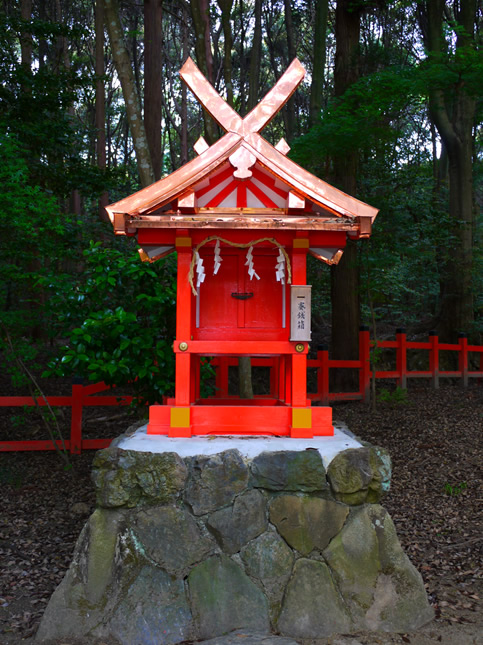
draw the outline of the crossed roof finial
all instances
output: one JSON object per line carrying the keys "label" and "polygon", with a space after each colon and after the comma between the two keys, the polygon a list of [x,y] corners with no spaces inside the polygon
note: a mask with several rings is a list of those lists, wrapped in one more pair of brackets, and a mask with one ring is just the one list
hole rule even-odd
{"label": "crossed roof finial", "polygon": [[189,57],[179,72],[182,79],[198,99],[203,106],[224,130],[240,135],[244,138],[251,134],[260,132],[287,102],[305,76],[305,70],[299,60],[295,58],[275,85],[244,119],[222,98],[200,71],[191,58]]}

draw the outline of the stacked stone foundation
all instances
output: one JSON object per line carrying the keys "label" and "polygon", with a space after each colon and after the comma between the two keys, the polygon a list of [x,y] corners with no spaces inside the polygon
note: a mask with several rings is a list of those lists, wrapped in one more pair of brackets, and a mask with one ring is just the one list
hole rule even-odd
{"label": "stacked stone foundation", "polygon": [[335,633],[354,633],[361,630],[410,632],[432,619],[433,613],[428,603],[422,579],[401,548],[390,516],[379,503],[390,482],[390,459],[383,450],[370,446],[341,451],[325,470],[319,450],[265,452],[246,460],[237,449],[183,459],[175,451],[158,454],[126,450],[113,446],[96,454],[93,466],[98,505],[80,535],[71,566],[48,605],[37,636],[38,641],[67,637],[95,639],[109,638],[123,644],[170,645],[191,640],[210,639],[240,629],[295,638],[319,638]]}

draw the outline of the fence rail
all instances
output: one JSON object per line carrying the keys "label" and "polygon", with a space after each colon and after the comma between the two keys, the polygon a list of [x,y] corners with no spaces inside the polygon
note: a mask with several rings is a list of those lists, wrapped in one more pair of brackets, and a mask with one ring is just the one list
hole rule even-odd
{"label": "fence rail", "polygon": [[[316,358],[307,360],[307,367],[317,370],[317,391],[307,394],[310,399],[326,405],[333,401],[354,400],[369,401],[372,374],[370,362],[371,348],[395,350],[395,370],[376,370],[375,379],[395,379],[399,387],[406,388],[409,378],[430,378],[432,387],[438,388],[441,378],[457,378],[465,388],[471,378],[483,379],[483,346],[469,345],[465,335],[461,333],[457,344],[440,343],[437,335],[431,332],[427,342],[409,341],[403,329],[397,331],[395,340],[371,342],[368,328],[362,327],[359,333],[359,358],[355,360],[337,360],[329,358],[328,347],[319,347]],[[74,381],[70,396],[46,396],[49,406],[63,406],[71,408],[70,438],[64,441],[65,447],[73,454],[80,454],[83,449],[100,449],[108,446],[112,439],[82,439],[83,407],[130,405],[133,396],[117,395],[93,396],[109,388],[104,382],[86,385]],[[330,392],[330,369],[356,369],[359,373],[359,388],[357,392]],[[21,440],[15,441],[0,441],[0,452],[13,451],[33,451],[55,450],[51,440]],[[217,395],[223,398],[228,395],[228,385],[229,367],[238,363],[236,357],[224,357],[213,360],[212,364],[217,368],[216,381]],[[251,359],[253,366],[270,367],[270,397],[277,397],[279,358],[255,358]],[[27,396],[0,397],[0,407],[46,406],[45,400],[40,397],[36,400]],[[428,352],[428,370],[408,370],[408,354],[409,350],[424,350]],[[440,370],[440,354],[443,350],[456,353],[458,370]],[[469,370],[469,356],[472,352],[477,355],[478,370]],[[62,447],[61,440],[56,440],[57,446]]]}
{"label": "fence rail", "polygon": [[[92,396],[110,388],[103,382],[87,385],[73,381],[71,395],[63,396],[45,396],[50,407],[71,407],[70,438],[64,440],[63,445],[72,454],[80,454],[83,449],[101,449],[110,445],[112,439],[82,439],[83,407],[129,405],[134,397],[122,395],[118,396],[114,395]],[[0,452],[15,451],[38,451],[55,450],[56,446],[61,449],[63,448],[62,441],[58,439],[55,446],[51,440],[32,440],[0,441]],[[47,405],[45,399],[40,396],[35,400],[30,396],[9,396],[0,398],[0,407],[21,407],[38,405],[42,407]]]}

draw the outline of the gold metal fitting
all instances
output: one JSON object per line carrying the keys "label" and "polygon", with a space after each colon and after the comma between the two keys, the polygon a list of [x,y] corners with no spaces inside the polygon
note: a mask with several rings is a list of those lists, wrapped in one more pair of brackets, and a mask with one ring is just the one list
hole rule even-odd
{"label": "gold metal fitting", "polygon": [[302,343],[297,343],[295,346],[295,350],[299,353],[303,352],[305,348],[304,344]]}
{"label": "gold metal fitting", "polygon": [[188,349],[188,343],[186,342],[180,342],[179,345],[179,350],[184,352],[185,351]]}

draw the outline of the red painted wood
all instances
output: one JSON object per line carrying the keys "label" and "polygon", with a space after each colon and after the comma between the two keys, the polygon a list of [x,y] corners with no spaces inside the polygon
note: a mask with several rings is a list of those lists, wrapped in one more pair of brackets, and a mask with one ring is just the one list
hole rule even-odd
{"label": "red painted wood", "polygon": [[111,443],[113,439],[86,439],[82,441],[82,449],[88,449],[88,450],[92,449],[97,450],[102,449],[108,447]]}
{"label": "red painted wood", "polygon": [[238,184],[237,196],[237,200],[236,204],[238,208],[246,208],[247,206],[247,191],[246,182],[242,181],[241,180]]}
{"label": "red painted wood", "polygon": [[439,386],[439,358],[438,337],[434,335],[430,336],[429,343],[430,341],[429,363],[430,371],[432,375],[432,385],[436,390]]}
{"label": "red painted wood", "polygon": [[285,394],[284,399],[287,405],[292,405],[292,365],[291,356],[285,356],[285,383],[284,388]]}
{"label": "red painted wood", "polygon": [[70,450],[71,454],[80,454],[82,446],[82,422],[83,400],[83,392],[84,388],[82,384],[72,384],[72,405],[71,418],[70,441]]}
{"label": "red painted wood", "polygon": [[364,401],[368,402],[370,398],[370,380],[371,376],[370,363],[370,334],[368,330],[359,330],[359,365],[360,369],[359,374],[359,390]]}
{"label": "red painted wood", "polygon": [[[193,435],[227,434],[236,435],[266,435],[289,436],[291,432],[292,408],[285,406],[270,406],[269,410],[265,406],[232,405],[224,406],[208,405],[206,406],[191,406],[191,413],[192,431]],[[169,424],[170,412],[169,406],[150,406],[150,421],[148,425],[148,434],[170,434]],[[332,417],[332,408],[317,407],[312,409],[312,430],[314,436],[329,436],[333,434]]]}
{"label": "red painted wood", "polygon": [[255,183],[249,182],[251,183],[247,183],[247,188],[251,193],[255,195],[256,198],[260,200],[263,205],[267,208],[278,208],[277,204],[270,199],[259,187],[254,184]]}
{"label": "red painted wood", "polygon": [[291,259],[292,263],[292,285],[306,285],[306,260],[307,248],[297,248],[292,250],[292,255]]}
{"label": "red painted wood", "polygon": [[[23,441],[0,441],[0,452],[25,451],[46,451],[55,450],[55,447],[50,440],[27,440]],[[66,440],[64,443],[67,450],[69,450],[70,446],[69,440]],[[62,449],[62,443],[59,439],[56,443],[59,449]]]}
{"label": "red painted wood", "polygon": [[[188,342],[188,352],[207,356],[232,355],[267,356],[285,354],[292,354],[296,352],[295,347],[296,343],[288,341],[272,341],[260,342],[257,340],[221,340],[217,342],[210,340],[193,340]],[[175,343],[174,350],[177,353],[181,352]],[[307,353],[308,347],[306,344],[303,352]]]}
{"label": "red painted wood", "polygon": [[270,394],[273,398],[277,399],[279,396],[279,379],[280,361],[280,357],[273,357],[272,362],[270,366]]}
{"label": "red painted wood", "polygon": [[200,189],[195,193],[197,198],[200,198],[233,174],[233,168],[229,163],[227,168],[219,173],[215,176],[210,178],[209,183],[206,187]]}
{"label": "red painted wood", "polygon": [[253,177],[269,188],[272,191],[277,194],[282,198],[287,199],[288,195],[288,191],[278,188],[275,184],[275,179],[271,177],[266,175],[261,171],[257,168],[255,166],[252,170]]}
{"label": "red painted wood", "polygon": [[187,352],[176,354],[176,365],[175,388],[175,397],[176,405],[183,407],[189,406],[192,401],[191,392],[191,354]]}
{"label": "red painted wood", "polygon": [[317,362],[319,367],[318,370],[317,379],[318,399],[322,404],[327,405],[329,402],[329,355],[328,350],[319,350],[317,353]]}
{"label": "red painted wood", "polygon": [[190,268],[192,249],[189,247],[178,247],[177,252],[178,260],[177,264],[178,274],[177,284],[176,329],[177,342],[190,340],[191,334],[191,316],[192,294],[188,278]]}
{"label": "red painted wood", "polygon": [[215,208],[219,206],[224,200],[227,197],[237,188],[238,182],[233,180],[226,186],[206,204],[206,208]]}
{"label": "red painted wood", "polygon": [[[5,396],[0,398],[0,407],[11,407],[34,406],[35,402],[34,398],[30,396]],[[50,406],[54,407],[63,406],[70,406],[72,400],[71,396],[47,396],[47,400]],[[38,406],[43,407],[47,405],[46,401],[41,396],[37,400]]]}
{"label": "red painted wood", "polygon": [[307,398],[306,392],[307,386],[307,377],[306,354],[301,353],[292,355],[292,405],[295,407],[305,407]]}

